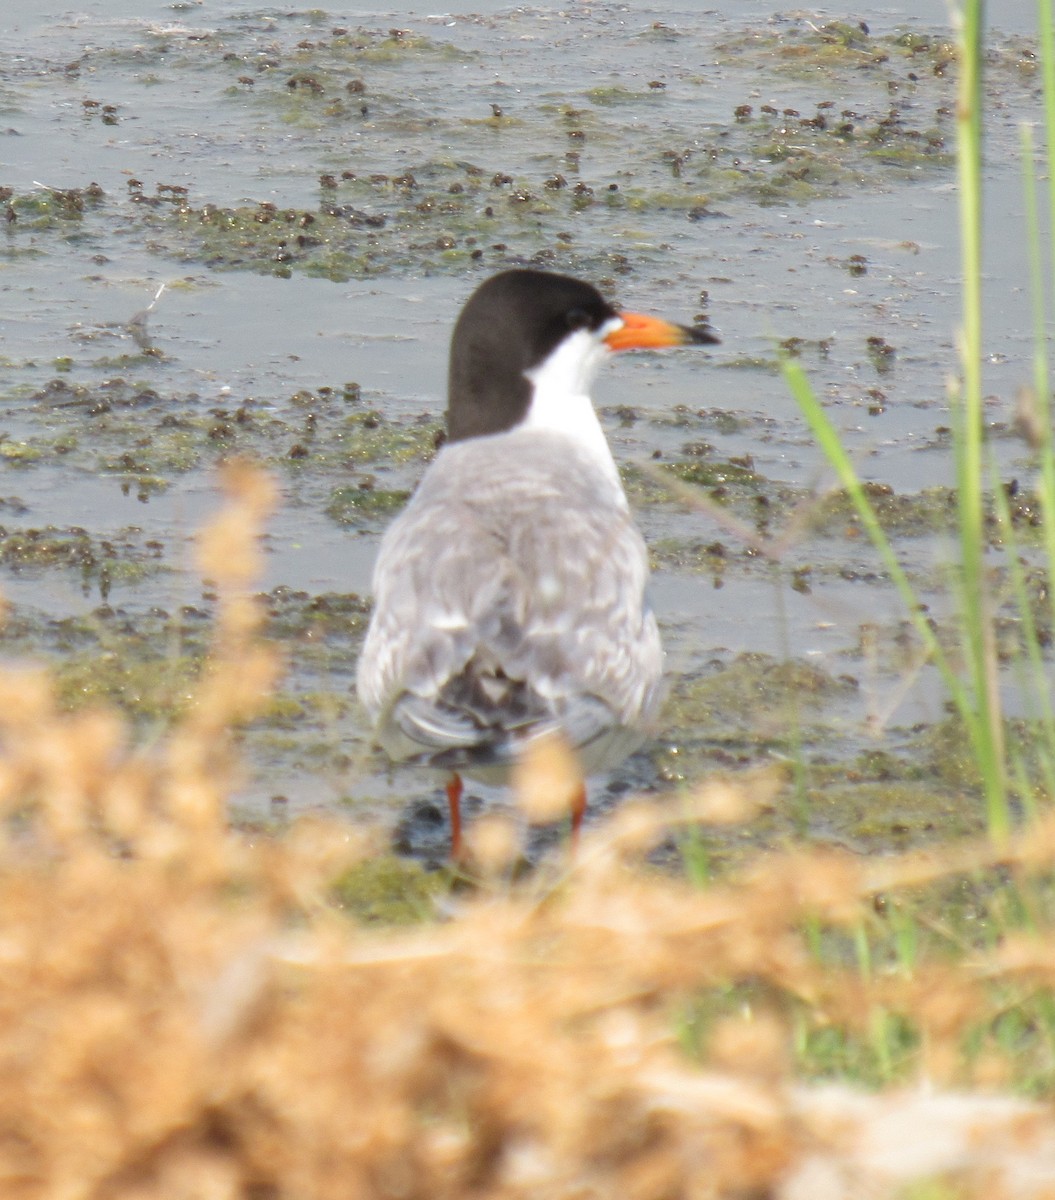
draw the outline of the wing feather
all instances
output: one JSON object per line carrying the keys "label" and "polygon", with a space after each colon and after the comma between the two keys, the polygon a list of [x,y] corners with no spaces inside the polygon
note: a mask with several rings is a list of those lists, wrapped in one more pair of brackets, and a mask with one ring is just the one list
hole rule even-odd
{"label": "wing feather", "polygon": [[[375,573],[375,611],[360,660],[358,680],[363,703],[381,720],[399,703],[398,726],[407,742],[438,750],[472,744],[498,740],[493,729],[556,724],[579,744],[596,738],[605,726],[646,724],[658,704],[662,654],[656,621],[646,601],[647,551],[616,485],[565,440],[535,430],[459,442],[444,449],[426,474],[413,500],[385,534]],[[484,678],[492,680],[492,691],[477,703],[473,689]],[[509,684],[505,701],[495,693],[498,680]],[[481,713],[492,713],[490,734]]]}

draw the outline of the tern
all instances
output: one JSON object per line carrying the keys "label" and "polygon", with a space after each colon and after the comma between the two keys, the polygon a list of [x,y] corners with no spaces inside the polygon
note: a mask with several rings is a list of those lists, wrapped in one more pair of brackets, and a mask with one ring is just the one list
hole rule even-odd
{"label": "tern", "polygon": [[[688,327],[612,306],[593,285],[567,275],[515,268],[490,277],[469,297],[454,326],[449,357],[447,437],[406,507],[384,533],[373,577],[374,607],[356,673],[359,696],[376,727],[378,743],[393,761],[425,764],[446,771],[453,858],[462,856],[462,775],[500,784],[531,741],[558,734],[576,754],[583,778],[614,768],[646,739],[662,698],[663,654],[657,622],[647,597],[648,557],[589,393],[596,371],[613,352],[719,342],[708,327]],[[572,839],[577,838],[587,803],[584,785],[572,803]]]}

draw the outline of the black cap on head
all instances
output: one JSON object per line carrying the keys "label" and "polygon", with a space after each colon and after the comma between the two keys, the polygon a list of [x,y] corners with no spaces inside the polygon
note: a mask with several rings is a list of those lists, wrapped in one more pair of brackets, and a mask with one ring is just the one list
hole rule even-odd
{"label": "black cap on head", "polygon": [[452,441],[510,430],[525,416],[531,399],[531,386],[524,373],[540,365],[565,337],[581,328],[596,330],[618,313],[592,285],[569,276],[528,269],[513,269],[491,277],[474,292],[464,306],[453,331],[450,352],[447,419],[448,437]]}

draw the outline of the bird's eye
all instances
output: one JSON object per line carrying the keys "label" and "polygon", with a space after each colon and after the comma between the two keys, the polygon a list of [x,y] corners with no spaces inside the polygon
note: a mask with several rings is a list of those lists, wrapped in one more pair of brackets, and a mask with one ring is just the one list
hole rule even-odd
{"label": "bird's eye", "polygon": [[591,318],[587,312],[578,308],[573,308],[566,313],[565,318],[566,327],[571,331],[576,331],[591,327]]}

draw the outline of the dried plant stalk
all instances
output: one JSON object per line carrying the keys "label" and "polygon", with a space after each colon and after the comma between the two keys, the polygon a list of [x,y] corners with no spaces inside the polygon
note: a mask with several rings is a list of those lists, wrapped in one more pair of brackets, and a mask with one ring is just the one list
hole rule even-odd
{"label": "dried plant stalk", "polygon": [[[919,1090],[870,1095],[845,1085],[808,1086],[796,1079],[791,1035],[797,1005],[818,1019],[867,1032],[880,1012],[910,1014],[925,1034],[920,1070],[953,1080],[965,1031],[990,1011],[992,986],[1051,987],[1055,931],[1047,924],[973,957],[875,973],[819,962],[804,931],[813,922],[835,931],[868,919],[877,891],[892,896],[996,865],[1028,875],[1052,870],[1055,822],[1045,822],[998,852],[982,842],[872,862],[824,851],[765,856],[735,879],[701,890],[647,868],[640,858],[664,832],[690,821],[733,822],[773,802],[781,779],[769,774],[713,781],[685,800],[634,805],[585,838],[575,867],[463,898],[445,919],[400,932],[357,925],[328,902],[333,878],[367,852],[366,841],[340,822],[302,821],[281,838],[248,840],[228,830],[223,806],[238,775],[231,730],[260,705],[278,670],[273,650],[261,644],[259,613],[245,596],[270,487],[242,466],[230,474],[228,506],[203,539],[203,560],[221,588],[216,652],[188,712],[159,744],[139,748],[112,711],[63,714],[43,673],[0,675],[0,1194],[13,1200],[343,1200],[392,1196],[545,1200],[573,1197],[847,1200],[914,1195],[1026,1200],[1055,1196],[1055,1118],[1047,1106],[999,1095]],[[678,1046],[678,1014],[708,990],[750,983],[758,1002],[720,1018],[697,1059]],[[488,834],[494,871],[513,857],[511,825]],[[942,1180],[943,1192],[909,1192],[924,1180]],[[531,785],[548,788],[551,760]]]}

